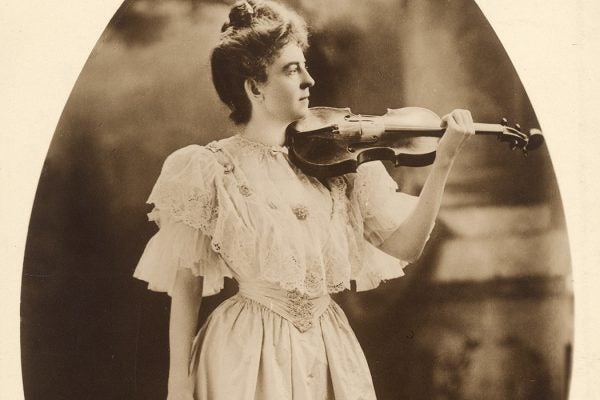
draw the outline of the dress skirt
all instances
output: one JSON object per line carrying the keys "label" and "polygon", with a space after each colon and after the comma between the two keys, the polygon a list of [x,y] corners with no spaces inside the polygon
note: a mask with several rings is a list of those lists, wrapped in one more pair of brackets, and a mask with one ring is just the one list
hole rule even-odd
{"label": "dress skirt", "polygon": [[264,290],[259,294],[242,290],[238,294],[222,303],[210,316],[194,340],[191,358],[190,371],[195,383],[194,400],[283,400],[363,400],[376,399],[366,359],[343,311],[328,295],[315,299],[304,299],[292,292],[278,291],[283,294],[278,297],[276,289],[270,292],[276,296],[264,296]]}

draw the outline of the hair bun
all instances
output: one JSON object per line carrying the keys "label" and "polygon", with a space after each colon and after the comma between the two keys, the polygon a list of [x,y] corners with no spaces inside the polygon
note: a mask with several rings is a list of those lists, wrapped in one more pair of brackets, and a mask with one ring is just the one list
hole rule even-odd
{"label": "hair bun", "polygon": [[234,5],[230,11],[229,16],[229,24],[223,28],[230,26],[236,28],[242,28],[251,26],[252,20],[254,16],[255,11],[253,6],[247,1],[240,1]]}

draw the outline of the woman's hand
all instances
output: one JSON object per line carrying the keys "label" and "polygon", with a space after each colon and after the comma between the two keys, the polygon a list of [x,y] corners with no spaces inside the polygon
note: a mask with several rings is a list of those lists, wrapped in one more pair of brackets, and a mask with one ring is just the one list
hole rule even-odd
{"label": "woman's hand", "polygon": [[457,155],[467,139],[471,136],[475,134],[475,130],[473,120],[470,111],[457,109],[453,111],[442,118],[443,126],[447,128],[438,145],[436,158],[443,162],[452,162]]}
{"label": "woman's hand", "polygon": [[168,392],[167,400],[194,400],[193,395],[193,383],[192,378],[188,376],[176,377],[169,377]]}
{"label": "woman's hand", "polygon": [[192,350],[192,346],[198,320],[198,314],[201,303],[203,288],[203,278],[194,276],[190,269],[185,268],[177,271],[171,298],[171,308],[169,330],[169,347],[170,353],[168,387],[168,395],[167,400],[193,400],[194,383],[193,376],[189,376],[190,357]]}
{"label": "woman's hand", "polygon": [[179,392],[173,393],[169,392],[167,399],[168,400],[194,400],[193,395],[191,392]]}

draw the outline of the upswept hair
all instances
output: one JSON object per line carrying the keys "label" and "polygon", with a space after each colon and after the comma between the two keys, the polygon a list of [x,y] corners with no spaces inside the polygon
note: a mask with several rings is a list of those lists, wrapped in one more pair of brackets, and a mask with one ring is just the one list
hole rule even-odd
{"label": "upswept hair", "polygon": [[252,79],[258,82],[267,82],[267,76],[266,69],[274,60],[284,46],[290,43],[298,44],[304,51],[308,46],[308,34],[305,22],[299,15],[276,2],[269,0],[248,0],[238,2],[231,8],[228,21],[222,27],[220,40],[212,52],[211,59],[212,80],[219,97],[231,109],[230,118],[237,124],[243,124],[249,121],[251,114],[251,104],[244,90],[244,82],[248,79]]}

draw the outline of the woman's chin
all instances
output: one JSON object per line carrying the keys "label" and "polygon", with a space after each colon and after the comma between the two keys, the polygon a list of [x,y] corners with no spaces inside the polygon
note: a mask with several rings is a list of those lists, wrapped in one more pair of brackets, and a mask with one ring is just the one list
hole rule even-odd
{"label": "woman's chin", "polygon": [[308,106],[299,106],[301,107],[296,107],[292,109],[287,110],[287,111],[285,116],[281,115],[281,117],[286,120],[291,122],[290,123],[303,119],[308,116],[309,112],[309,110]]}
{"label": "woman's chin", "polygon": [[305,103],[308,105],[305,107],[301,108],[297,114],[297,117],[294,119],[297,120],[302,119],[306,117],[307,116],[309,112],[308,103]]}

